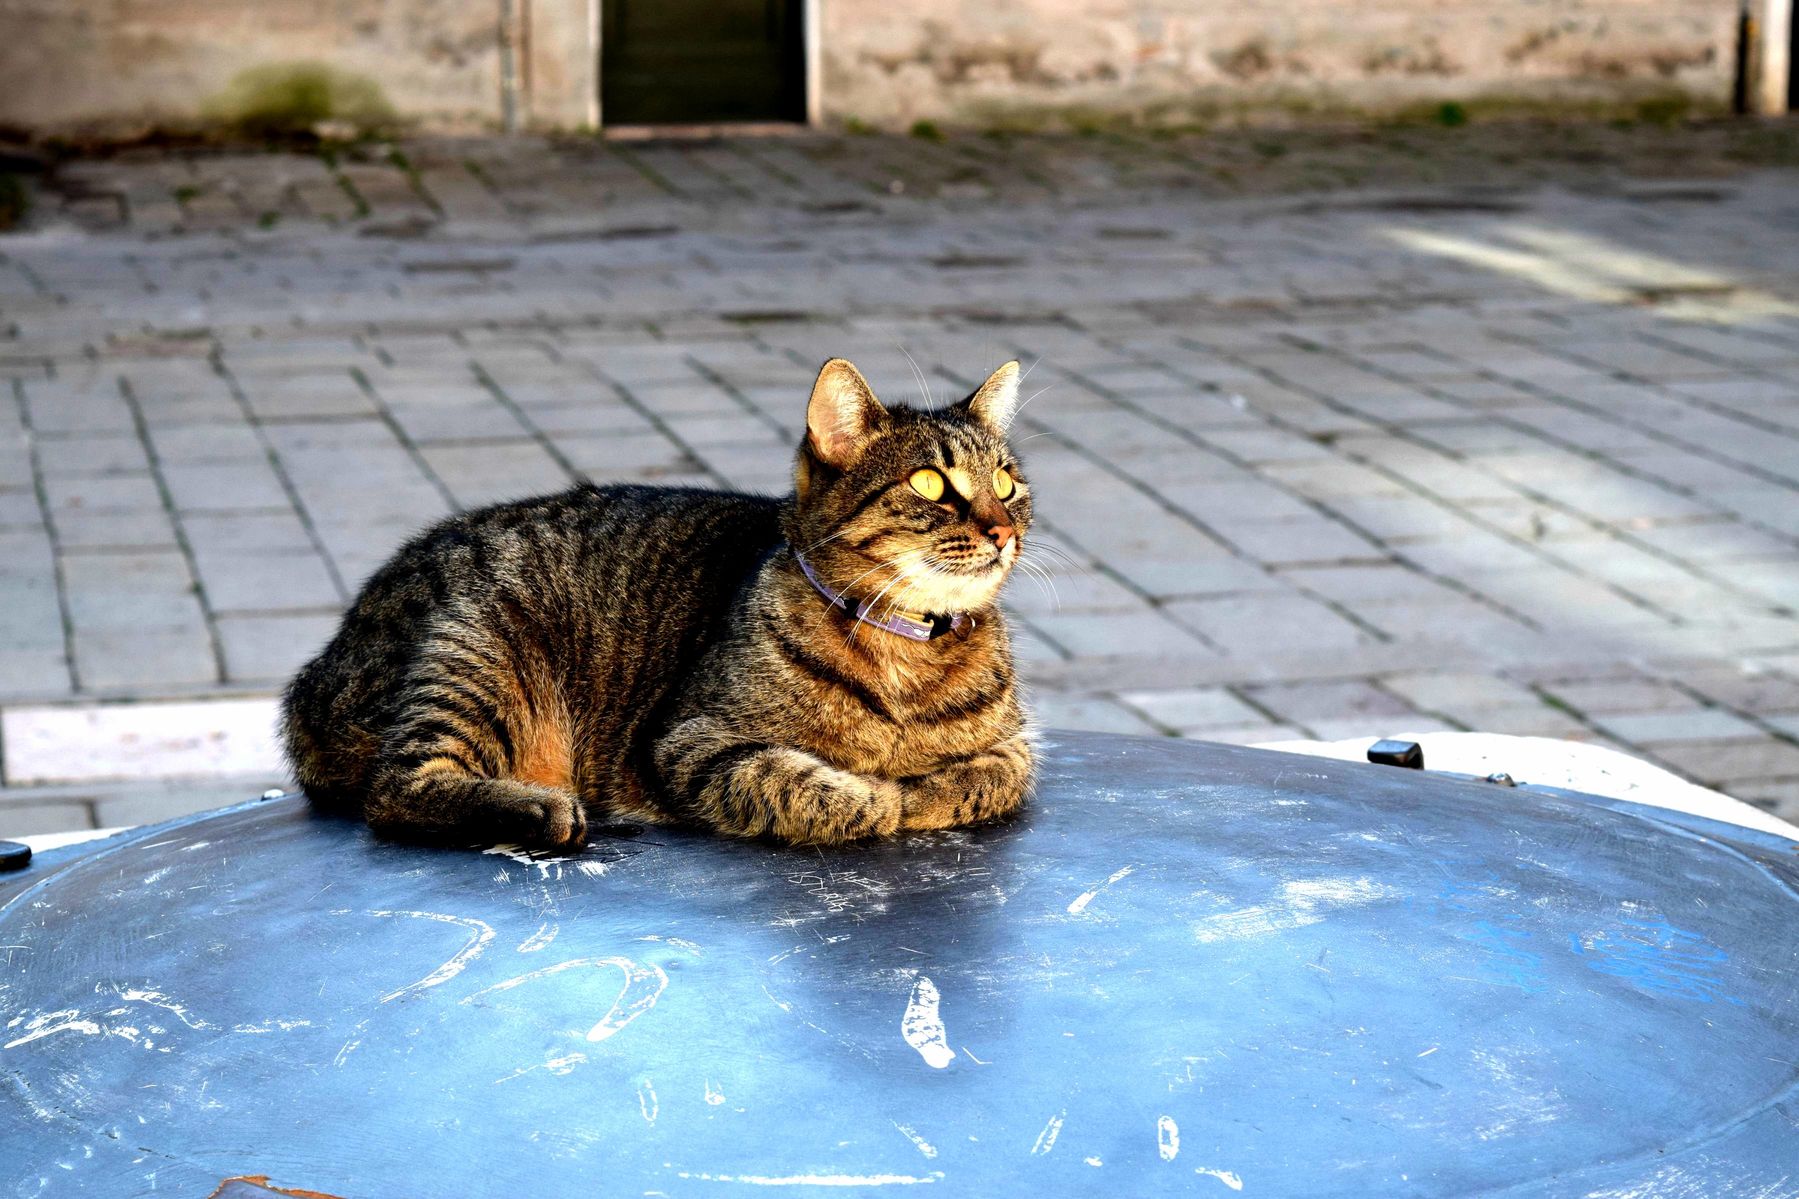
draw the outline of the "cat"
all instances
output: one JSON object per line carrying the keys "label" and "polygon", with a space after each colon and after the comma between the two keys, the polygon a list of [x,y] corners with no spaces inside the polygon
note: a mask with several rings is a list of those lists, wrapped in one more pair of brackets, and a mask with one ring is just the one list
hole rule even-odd
{"label": "cat", "polygon": [[1032,517],[1031,490],[1006,439],[1020,386],[1017,362],[1004,364],[962,402],[939,410],[883,406],[853,364],[834,358],[816,376],[789,497],[633,485],[590,486],[459,514],[416,536],[368,580],[328,645],[296,674],[282,698],[282,734],[297,781],[318,808],[362,816],[376,833],[409,840],[578,847],[601,821],[683,824],[737,837],[813,845],[986,821],[1019,809],[1032,785],[1033,751],[997,593],[1017,562]]}

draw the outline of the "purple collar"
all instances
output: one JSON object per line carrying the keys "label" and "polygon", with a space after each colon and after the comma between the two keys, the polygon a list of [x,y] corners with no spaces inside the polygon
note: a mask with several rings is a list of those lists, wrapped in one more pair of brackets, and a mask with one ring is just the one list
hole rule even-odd
{"label": "purple collar", "polygon": [[964,613],[945,615],[905,614],[890,609],[887,616],[878,619],[870,616],[875,600],[861,600],[852,608],[848,594],[833,592],[818,576],[797,549],[793,554],[804,575],[821,596],[833,606],[851,614],[853,619],[913,641],[929,641],[952,631],[962,635],[973,626],[972,620]]}

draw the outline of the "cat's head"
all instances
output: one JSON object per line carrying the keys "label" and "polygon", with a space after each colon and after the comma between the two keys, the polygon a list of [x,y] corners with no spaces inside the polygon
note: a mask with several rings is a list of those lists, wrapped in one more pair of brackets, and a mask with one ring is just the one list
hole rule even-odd
{"label": "cat's head", "polygon": [[809,402],[806,435],[798,452],[792,542],[828,585],[859,598],[880,596],[877,613],[892,603],[897,610],[937,614],[977,610],[989,604],[1018,560],[1032,511],[1030,488],[1007,441],[1007,430],[1018,403],[1019,363],[1008,361],[962,402],[937,410],[881,405],[861,373],[848,361],[834,358],[822,367]]}

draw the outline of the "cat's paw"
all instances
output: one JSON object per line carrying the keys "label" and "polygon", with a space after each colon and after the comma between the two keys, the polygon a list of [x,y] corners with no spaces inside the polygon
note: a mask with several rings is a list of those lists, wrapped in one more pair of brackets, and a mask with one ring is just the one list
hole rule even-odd
{"label": "cat's paw", "polygon": [[579,798],[571,792],[545,787],[532,787],[530,797],[521,807],[521,814],[533,827],[528,838],[528,843],[561,849],[578,849],[585,845],[587,837],[587,822],[585,810]]}
{"label": "cat's paw", "polygon": [[834,777],[814,780],[796,804],[786,804],[772,831],[780,839],[797,844],[833,844],[889,835],[899,830],[902,812],[902,795],[899,786],[892,781],[833,771]]}
{"label": "cat's paw", "polygon": [[902,820],[904,796],[900,785],[889,779],[851,776],[853,781],[838,786],[836,802],[831,805],[838,825],[836,840],[853,840],[890,835],[898,831]]}

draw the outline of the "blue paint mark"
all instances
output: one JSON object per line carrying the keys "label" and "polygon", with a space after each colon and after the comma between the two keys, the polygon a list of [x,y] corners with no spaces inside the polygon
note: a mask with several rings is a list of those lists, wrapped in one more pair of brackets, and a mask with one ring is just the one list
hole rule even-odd
{"label": "blue paint mark", "polygon": [[1435,897],[1442,910],[1477,917],[1469,924],[1454,931],[1455,937],[1481,951],[1473,964],[1477,981],[1516,988],[1530,995],[1546,989],[1541,956],[1523,947],[1534,935],[1524,925],[1527,917],[1518,913],[1493,913],[1497,893],[1504,893],[1497,875],[1490,873],[1479,879],[1450,879],[1444,882]]}
{"label": "blue paint mark", "polygon": [[1481,964],[1484,981],[1516,987],[1529,995],[1545,990],[1541,956],[1522,948],[1519,943],[1530,939],[1532,935],[1529,930],[1509,924],[1522,918],[1514,915],[1503,918],[1506,923],[1502,924],[1487,920],[1476,921],[1471,930],[1458,933],[1459,938],[1483,950],[1487,955]]}
{"label": "blue paint mark", "polygon": [[1717,968],[1728,962],[1728,955],[1701,935],[1672,926],[1662,915],[1650,920],[1623,920],[1619,929],[1598,934],[1583,942],[1576,934],[1570,934],[1571,948],[1594,971],[1619,979],[1644,992],[1708,1003],[1718,1000],[1742,1007],[1743,1000],[1725,993],[1725,984],[1716,974]]}

